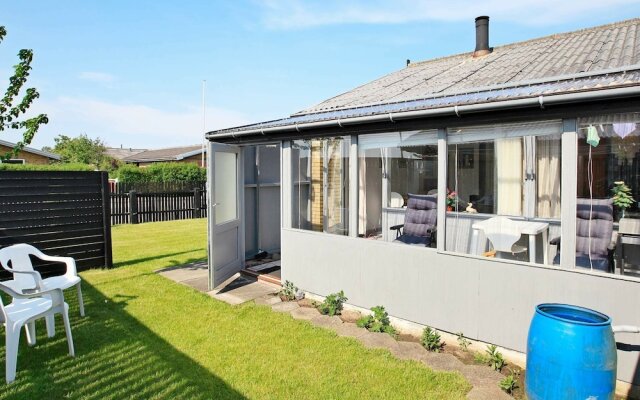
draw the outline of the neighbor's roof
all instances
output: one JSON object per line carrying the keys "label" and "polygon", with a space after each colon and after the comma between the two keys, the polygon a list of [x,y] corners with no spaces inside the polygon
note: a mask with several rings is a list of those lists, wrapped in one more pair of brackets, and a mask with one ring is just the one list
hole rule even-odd
{"label": "neighbor's roof", "polygon": [[[302,123],[372,115],[514,99],[636,85],[640,84],[640,19],[633,19],[611,24],[495,47],[489,55],[472,58],[472,52],[413,63],[401,70],[392,73],[294,114],[288,118],[219,131],[214,133],[235,132]],[[471,49],[475,43],[468,43]]]}
{"label": "neighbor's roof", "polygon": [[202,145],[192,145],[194,146],[176,147],[151,150],[146,150],[123,159],[123,161],[130,162],[149,162],[172,161],[178,161],[191,156],[197,155],[202,153]]}
{"label": "neighbor's roof", "polygon": [[[42,156],[55,160],[61,160],[61,156],[60,156],[56,154],[41,150],[39,150],[29,147],[24,147],[21,151],[39,155]],[[0,145],[12,148],[17,144],[8,141],[0,140]]]}
{"label": "neighbor's roof", "polygon": [[104,154],[111,157],[119,160],[123,160],[123,159],[133,155],[138,154],[148,149],[139,149],[127,148],[119,147],[121,148],[116,148],[106,147]]}

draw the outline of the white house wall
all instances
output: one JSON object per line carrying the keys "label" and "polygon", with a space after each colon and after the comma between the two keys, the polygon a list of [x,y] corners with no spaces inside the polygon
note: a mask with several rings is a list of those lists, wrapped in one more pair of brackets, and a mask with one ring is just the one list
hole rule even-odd
{"label": "white house wall", "polygon": [[[460,332],[471,338],[495,344],[524,353],[529,325],[537,304],[551,302],[575,304],[595,309],[609,315],[615,324],[640,325],[640,280],[608,274],[580,272],[514,262],[498,261],[439,252],[433,249],[291,229],[282,229],[282,279],[291,281],[306,291],[323,296],[343,289],[349,299],[348,303],[365,308],[382,305],[395,317],[430,326],[453,333]],[[616,341],[634,346],[632,351],[618,351],[618,380],[640,384],[640,368],[638,357],[640,335],[619,334]]]}

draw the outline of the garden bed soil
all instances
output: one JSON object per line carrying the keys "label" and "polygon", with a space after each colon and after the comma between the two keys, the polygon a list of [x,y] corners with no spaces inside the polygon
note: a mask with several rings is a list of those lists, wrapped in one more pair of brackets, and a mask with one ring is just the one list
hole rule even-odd
{"label": "garden bed soil", "polygon": [[[524,388],[525,370],[516,365],[509,363],[499,372],[506,377],[513,371],[519,374],[517,382],[518,386],[511,395],[516,399],[526,399]],[[480,364],[475,360],[475,352],[470,350],[464,352],[460,347],[444,344],[441,351],[452,355],[459,359],[463,363],[467,365],[476,365]],[[415,335],[400,333],[397,338],[398,341],[421,343],[421,339]]]}

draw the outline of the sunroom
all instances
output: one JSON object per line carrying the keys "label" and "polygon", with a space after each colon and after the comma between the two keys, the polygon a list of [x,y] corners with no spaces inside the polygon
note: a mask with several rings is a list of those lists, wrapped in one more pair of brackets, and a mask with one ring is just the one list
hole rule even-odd
{"label": "sunroom", "polygon": [[[284,119],[209,133],[210,175],[210,285],[216,286],[245,265],[247,233],[253,226],[251,210],[277,205],[268,215],[279,215],[280,223],[266,225],[278,229],[282,280],[289,280],[309,293],[324,296],[344,289],[351,305],[366,308],[382,304],[394,318],[455,333],[524,353],[528,327],[536,304],[547,302],[570,303],[595,309],[610,315],[614,322],[638,324],[640,314],[640,69],[627,66],[640,64],[640,54],[614,58],[586,69],[556,52],[565,43],[582,43],[581,52],[599,54],[589,37],[617,33],[611,40],[620,41],[631,27],[640,31],[640,21],[631,21],[495,48],[476,57],[471,53],[418,63]],[[258,204],[247,192],[246,168],[254,169],[253,156],[260,145],[281,150],[270,152],[270,177],[279,166],[278,195]],[[618,380],[640,386],[639,338],[621,335],[618,351]],[[539,72],[543,65],[556,68]]]}

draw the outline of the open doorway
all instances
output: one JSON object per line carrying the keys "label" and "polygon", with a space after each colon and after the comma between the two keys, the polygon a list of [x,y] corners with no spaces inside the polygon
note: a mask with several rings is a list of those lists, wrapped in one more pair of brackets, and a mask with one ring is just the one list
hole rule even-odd
{"label": "open doorway", "polygon": [[270,143],[243,147],[244,187],[244,208],[245,216],[244,220],[245,242],[245,266],[243,273],[274,283],[280,283],[280,240],[281,210],[281,187],[280,143]]}

